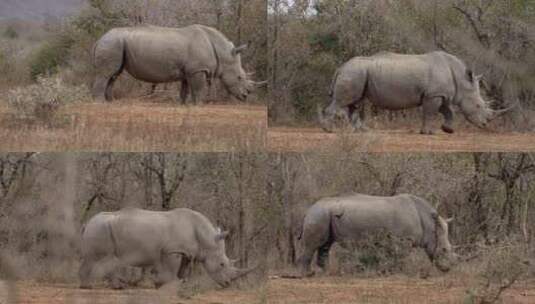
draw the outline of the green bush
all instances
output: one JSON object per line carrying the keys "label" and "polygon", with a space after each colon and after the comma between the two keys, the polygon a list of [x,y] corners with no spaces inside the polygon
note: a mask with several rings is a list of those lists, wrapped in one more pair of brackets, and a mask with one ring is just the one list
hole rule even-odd
{"label": "green bush", "polygon": [[9,26],[9,28],[8,26],[4,32],[3,36],[6,38],[11,39],[15,39],[19,36],[17,32],[13,27]]}
{"label": "green bush", "polygon": [[75,40],[67,33],[64,33],[48,42],[45,42],[32,56],[30,60],[30,75],[33,80],[37,80],[38,76],[49,75],[56,73],[60,65],[65,63],[70,50]]}
{"label": "green bush", "polygon": [[378,274],[385,275],[402,272],[404,268],[405,259],[410,253],[412,249],[412,243],[410,240],[398,237],[386,231],[380,231],[380,232],[368,234],[359,241],[348,242],[344,243],[343,248],[339,254],[341,266],[344,272],[355,274],[363,272],[373,272]]}

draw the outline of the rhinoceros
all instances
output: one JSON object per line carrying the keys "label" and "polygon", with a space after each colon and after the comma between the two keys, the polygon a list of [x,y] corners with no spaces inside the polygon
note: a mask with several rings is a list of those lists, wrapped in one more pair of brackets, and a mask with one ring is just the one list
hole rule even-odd
{"label": "rhinoceros", "polygon": [[[155,276],[154,280],[156,288],[182,275],[187,267],[187,263],[194,259],[200,262],[211,278],[220,285],[224,287],[228,286],[230,282],[248,273],[251,269],[239,269],[233,266],[225,252],[225,238],[228,234],[213,226],[211,222],[201,213],[185,208],[179,208],[168,211],[152,211],[134,208],[128,208],[113,212],[101,212],[92,217],[82,228],[82,244],[81,248],[82,262],[79,270],[80,288],[91,288],[90,281],[94,276],[93,271],[97,265],[107,265],[103,276],[115,273],[121,267],[141,267],[147,269],[151,269]],[[120,280],[115,280],[114,288],[122,288]]]}
{"label": "rhinoceros", "polygon": [[298,264],[302,275],[307,275],[311,273],[310,266],[314,253],[317,252],[316,264],[324,270],[331,246],[336,242],[361,241],[367,236],[380,232],[387,232],[401,238],[409,240],[414,246],[424,248],[427,255],[437,268],[445,272],[460,259],[452,250],[448,235],[448,221],[438,215],[437,211],[425,200],[414,195],[404,194],[389,197],[373,196],[362,194],[350,194],[342,196],[323,198],[318,201],[307,210],[303,223],[300,237],[304,250],[298,260]]}
{"label": "rhinoceros", "polygon": [[369,57],[355,57],[345,63],[336,71],[331,84],[330,92],[331,102],[325,109],[318,108],[319,120],[321,125],[325,131],[330,132],[334,131],[334,122],[338,119],[349,122],[353,131],[363,131],[367,130],[360,118],[357,110],[363,106],[363,101],[367,99],[377,107],[392,110],[408,109],[421,106],[423,110],[423,121],[420,134],[434,134],[430,121],[438,112],[442,114],[445,120],[441,130],[448,133],[453,133],[453,113],[452,106],[458,106],[468,121],[477,126],[483,128],[496,116],[511,109],[495,110],[491,109],[490,102],[486,102],[480,95],[480,81],[482,76],[476,75],[457,57],[442,51],[437,51],[418,55],[410,55],[382,52]]}
{"label": "rhinoceros", "polygon": [[206,86],[211,84],[213,79],[220,79],[223,85],[230,94],[241,100],[245,100],[252,90],[256,83],[248,79],[248,75],[242,67],[240,53],[246,49],[246,45],[236,47],[222,33],[211,27],[200,25],[193,25],[181,28],[171,28],[148,25],[148,26],[114,28],[107,32],[95,43],[93,53],[93,62],[97,71],[97,75],[93,85],[93,97],[99,99],[112,100],[112,87],[114,82],[124,69],[136,79],[154,84],[178,81],[182,82],[180,95],[184,103],[191,91],[194,102],[202,102],[206,92]]}

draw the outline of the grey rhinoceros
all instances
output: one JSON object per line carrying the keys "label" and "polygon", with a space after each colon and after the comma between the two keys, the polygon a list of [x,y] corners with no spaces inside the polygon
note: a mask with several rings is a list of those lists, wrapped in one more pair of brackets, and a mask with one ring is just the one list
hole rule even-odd
{"label": "grey rhinoceros", "polygon": [[363,240],[366,236],[381,232],[387,232],[410,241],[415,246],[424,248],[428,256],[441,271],[448,271],[458,260],[458,256],[453,252],[448,235],[448,220],[443,219],[431,205],[423,199],[409,194],[402,194],[390,197],[373,196],[361,194],[351,194],[343,196],[323,198],[311,206],[307,211],[304,219],[300,238],[304,249],[298,260],[298,264],[302,275],[310,275],[310,266],[313,255],[317,250],[317,265],[324,270],[331,246],[336,242],[353,241]]}
{"label": "grey rhinoceros", "polygon": [[[222,232],[217,228],[201,213],[185,208],[179,208],[168,211],[152,211],[133,208],[128,208],[113,212],[102,212],[95,215],[83,226],[81,247],[82,263],[79,270],[80,288],[91,288],[90,281],[94,276],[93,270],[98,265],[106,265],[103,276],[112,275],[121,267],[141,267],[147,269],[151,269],[155,276],[154,280],[157,287],[183,275],[190,261],[194,259],[202,264],[210,277],[220,285],[224,287],[228,286],[230,282],[248,273],[252,269],[239,269],[233,266],[225,252],[225,238],[228,232]],[[123,287],[119,279],[114,281],[114,287],[119,288]]]}
{"label": "grey rhinoceros", "polygon": [[510,109],[496,110],[491,109],[488,102],[484,101],[480,94],[480,82],[481,76],[476,75],[457,57],[442,51],[436,51],[419,55],[410,55],[382,52],[369,57],[355,57],[342,65],[335,73],[330,90],[331,102],[325,109],[319,109],[319,117],[320,123],[325,131],[332,132],[335,119],[341,119],[350,122],[353,131],[366,130],[357,110],[363,105],[363,101],[367,99],[377,107],[392,110],[408,109],[421,106],[423,110],[423,121],[421,129],[421,134],[434,134],[429,122],[438,112],[444,116],[445,122],[441,127],[444,132],[453,133],[453,113],[452,106],[458,106],[468,121],[477,126],[482,128],[487,126],[488,122],[498,115]]}
{"label": "grey rhinoceros", "polygon": [[93,96],[98,99],[112,100],[112,85],[125,68],[134,78],[154,84],[182,81],[180,97],[184,103],[191,90],[194,102],[203,101],[206,93],[206,86],[211,84],[213,79],[220,79],[223,85],[230,94],[241,100],[245,100],[252,90],[256,82],[250,81],[242,66],[240,53],[245,49],[246,45],[236,47],[222,33],[211,27],[200,25],[193,25],[181,28],[172,28],[153,26],[147,26],[114,28],[103,35],[94,45],[93,62],[97,71],[97,75],[93,87]]}

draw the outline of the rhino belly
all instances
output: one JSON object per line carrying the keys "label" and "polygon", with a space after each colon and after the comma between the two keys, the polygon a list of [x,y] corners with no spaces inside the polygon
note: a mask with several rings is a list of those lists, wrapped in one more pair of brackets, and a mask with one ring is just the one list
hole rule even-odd
{"label": "rhino belly", "polygon": [[335,227],[338,231],[335,232],[338,238],[346,240],[359,241],[367,236],[382,232],[392,233],[394,235],[404,238],[409,238],[413,240],[419,240],[421,233],[418,221],[413,219],[413,216],[409,214],[405,215],[401,215],[397,212],[393,211],[381,213],[377,212],[356,212],[352,214],[348,211],[348,216],[342,217]]}
{"label": "rhino belly", "polygon": [[124,67],[130,75],[139,80],[154,83],[161,83],[178,81],[184,78],[184,75],[182,65],[177,59],[170,56],[166,56],[157,52],[141,52],[133,50],[129,50],[126,55]]}
{"label": "rhino belly", "polygon": [[399,110],[408,109],[420,106],[422,103],[423,90],[419,84],[418,78],[413,75],[404,75],[395,71],[389,74],[383,73],[374,77],[373,72],[369,78],[367,94],[368,99],[375,105],[381,108],[392,110]]}

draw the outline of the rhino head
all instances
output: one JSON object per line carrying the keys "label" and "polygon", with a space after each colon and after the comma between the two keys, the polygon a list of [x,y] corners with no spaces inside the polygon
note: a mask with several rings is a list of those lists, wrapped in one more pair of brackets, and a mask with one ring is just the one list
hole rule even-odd
{"label": "rhino head", "polygon": [[324,131],[331,133],[338,127],[343,125],[344,123],[348,123],[349,119],[347,110],[339,107],[334,101],[330,105],[322,109],[319,105],[317,106],[318,116],[319,121],[321,126]]}
{"label": "rhino head", "polygon": [[215,246],[208,251],[210,252],[205,252],[203,263],[205,269],[211,278],[223,287],[228,287],[231,282],[251,272],[255,268],[241,269],[235,267],[233,262],[226,256],[225,249],[225,239],[228,235],[228,232],[221,232],[219,230],[215,237]]}
{"label": "rhino head", "polygon": [[467,79],[463,81],[458,82],[458,90],[457,101],[463,114],[468,121],[481,128],[487,127],[488,123],[499,115],[512,109],[515,105],[503,110],[493,110],[490,106],[490,102],[485,101],[480,94],[480,84],[482,75],[474,75],[472,71],[468,70],[466,74]]}
{"label": "rhino head", "polygon": [[446,272],[450,270],[453,266],[459,262],[459,257],[455,252],[454,254],[453,248],[449,240],[448,225],[453,219],[445,219],[438,215],[435,212],[432,216],[435,224],[435,235],[433,247],[430,257],[436,267],[441,271]]}
{"label": "rhino head", "polygon": [[221,71],[220,78],[227,92],[238,99],[242,101],[246,100],[249,94],[253,91],[255,87],[263,85],[266,82],[256,82],[249,79],[249,76],[242,67],[241,60],[241,52],[247,48],[247,45],[243,45],[238,47],[234,47],[231,51],[230,58],[227,60],[222,60],[221,65]]}

